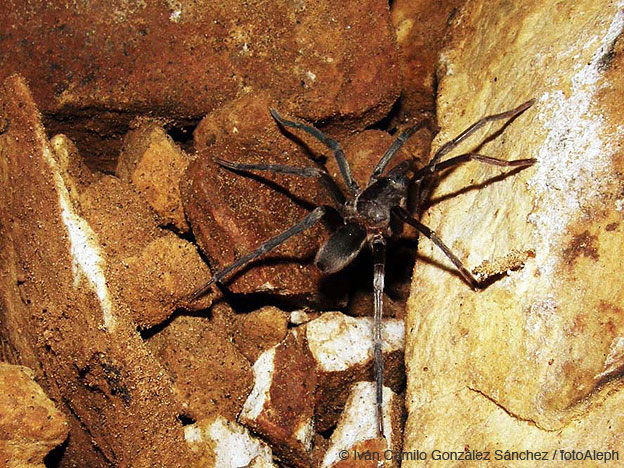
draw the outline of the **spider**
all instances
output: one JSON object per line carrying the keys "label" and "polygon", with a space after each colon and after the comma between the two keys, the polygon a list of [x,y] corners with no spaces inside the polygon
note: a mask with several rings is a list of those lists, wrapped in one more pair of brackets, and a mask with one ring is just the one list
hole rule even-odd
{"label": "spider", "polygon": [[[396,232],[396,221],[409,224],[435,244],[450,260],[467,283],[475,290],[482,285],[437,235],[434,231],[418,221],[407,209],[408,189],[413,182],[417,188],[417,210],[422,207],[429,194],[436,173],[471,160],[498,166],[522,168],[530,166],[535,163],[534,159],[503,160],[476,153],[467,153],[442,161],[441,159],[460,143],[489,122],[503,120],[509,122],[529,108],[535,101],[530,100],[511,110],[483,117],[440,148],[425,166],[415,171],[414,160],[403,161],[386,171],[389,164],[408,138],[428,122],[425,120],[403,131],[393,142],[374,167],[366,187],[361,188],[354,179],[344,153],[338,142],[328,137],[315,127],[282,118],[275,109],[270,109],[271,116],[282,126],[299,129],[313,136],[332,151],[348,193],[344,194],[338,185],[325,170],[314,167],[296,167],[276,164],[236,163],[218,159],[217,164],[234,171],[263,171],[319,179],[334,201],[334,207],[342,218],[343,223],[318,250],[314,263],[324,273],[330,274],[342,270],[358,255],[366,244],[372,251],[373,257],[374,316],[373,346],[376,392],[376,428],[378,437],[384,438],[382,405],[383,395],[382,323],[386,246],[387,242]],[[272,250],[290,238],[312,227],[332,208],[320,205],[293,226],[263,243],[259,247],[216,272],[210,280],[191,295],[190,299],[194,300],[201,296],[216,282],[221,282],[232,273],[258,257]]]}

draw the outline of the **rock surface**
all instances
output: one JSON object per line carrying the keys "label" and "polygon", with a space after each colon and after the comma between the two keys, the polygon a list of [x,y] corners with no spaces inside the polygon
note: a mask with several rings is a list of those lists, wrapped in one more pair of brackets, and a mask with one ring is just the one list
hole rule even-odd
{"label": "rock surface", "polygon": [[[229,265],[237,258],[253,250],[272,237],[294,225],[306,216],[315,205],[332,204],[329,196],[317,180],[281,174],[235,172],[218,166],[215,160],[219,158],[233,162],[279,164],[303,167],[316,166],[305,153],[303,147],[283,134],[269,112],[270,102],[268,97],[259,100],[249,96],[238,100],[206,117],[197,128],[194,136],[200,155],[189,167],[186,178],[182,185],[182,195],[186,212],[199,245],[211,261],[215,270]],[[290,239],[271,253],[266,254],[239,273],[224,281],[227,288],[236,293],[264,292],[284,296],[295,302],[316,303],[336,302],[328,288],[321,288],[323,278],[320,272],[311,262],[318,246],[328,234],[320,221],[316,226]]]}
{"label": "rock surface", "polygon": [[185,415],[197,420],[205,419],[220,415],[230,420],[235,420],[242,408],[253,386],[253,376],[250,362],[240,353],[225,332],[224,328],[203,317],[178,316],[165,328],[147,341],[148,348],[168,372],[171,377],[178,400],[182,405]]}
{"label": "rock surface", "polygon": [[205,419],[185,427],[185,438],[187,443],[198,456],[198,466],[213,466],[217,468],[243,467],[258,468],[267,468],[276,466],[273,462],[272,451],[265,443],[255,437],[244,427],[221,416],[214,418]]}
{"label": "rock surface", "polygon": [[[403,401],[388,388],[384,387],[383,397],[384,429],[385,439],[377,439],[376,408],[375,403],[376,397],[375,386],[374,382],[359,382],[351,387],[345,408],[331,437],[329,446],[320,466],[342,468],[366,466],[400,467],[400,461],[393,458],[392,454],[400,454],[402,438]],[[373,459],[366,461],[366,453],[371,453]]]}
{"label": "rock surface", "polygon": [[161,226],[172,226],[179,232],[183,233],[188,232],[189,228],[182,205],[179,186],[181,178],[190,162],[190,157],[179,148],[166,133],[159,122],[139,120],[136,127],[126,135],[124,146],[117,163],[116,174],[120,179],[131,184],[145,199],[158,216]]}
{"label": "rock surface", "polygon": [[8,122],[0,136],[0,179],[2,186],[0,201],[0,276],[2,300],[2,341],[21,362],[30,366],[49,395],[64,405],[63,409],[68,415],[72,434],[64,456],[90,466],[113,464],[141,466],[190,464],[190,453],[184,443],[182,426],[177,418],[179,411],[167,374],[145,348],[125,304],[111,292],[105,254],[93,229],[82,215],[63,178],[66,174],[55,158],[55,153],[46,137],[41,118],[23,79],[13,75],[0,87],[0,121]]}
{"label": "rock surface", "polygon": [[[611,412],[621,399],[624,288],[621,281],[623,169],[620,101],[623,94],[621,33],[624,27],[624,14],[615,2],[489,2],[473,0],[455,18],[449,44],[442,55],[439,77],[438,115],[442,131],[433,144],[436,148],[483,116],[511,109],[533,97],[537,102],[500,133],[501,123],[488,126],[462,144],[453,154],[474,150],[501,159],[537,158],[536,166],[504,176],[498,168],[470,162],[445,175],[433,196],[432,206],[424,219],[471,269],[507,258],[518,267],[518,252],[523,253],[519,269],[492,281],[483,291],[475,292],[446,268],[450,263],[429,241],[420,242],[420,253],[430,261],[417,263],[408,311],[406,362],[408,374],[406,450],[489,450],[553,450],[567,448],[621,451],[622,420]],[[415,461],[403,466],[423,466]],[[481,466],[476,461],[462,466]]]}
{"label": "rock surface", "polygon": [[401,119],[419,119],[424,112],[433,112],[435,108],[435,91],[436,81],[435,70],[440,51],[444,43],[445,35],[452,20],[466,0],[438,0],[434,2],[426,0],[395,0],[391,6],[392,21],[395,28],[400,55],[401,69],[403,73],[404,84],[400,105]]}
{"label": "rock surface", "polygon": [[66,418],[46,395],[41,388],[33,379],[32,372],[28,368],[0,362],[0,465],[10,468],[44,468],[43,460],[48,452],[64,442],[68,434],[68,424]]}
{"label": "rock surface", "polygon": [[150,114],[176,120],[182,124],[195,121],[232,99],[265,90],[284,103],[281,107],[313,120],[335,119],[362,128],[382,118],[400,93],[401,78],[395,41],[387,2],[383,0],[366,0],[337,7],[332,1],[318,0],[304,3],[274,0],[260,2],[199,0],[185,0],[150,3],[125,1],[72,3],[36,2],[26,9],[19,0],[9,0],[0,4],[0,14],[4,19],[0,28],[0,81],[15,72],[23,73],[31,84],[36,101],[49,118],[48,126],[55,134],[65,129],[84,154],[92,157],[91,165],[111,170],[120,145],[118,135],[125,132],[134,116]]}

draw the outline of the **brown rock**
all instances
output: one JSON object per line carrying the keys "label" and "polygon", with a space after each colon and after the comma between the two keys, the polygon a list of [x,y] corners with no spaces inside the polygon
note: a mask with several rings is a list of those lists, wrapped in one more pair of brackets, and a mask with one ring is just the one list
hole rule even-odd
{"label": "brown rock", "polygon": [[124,143],[124,147],[117,164],[116,174],[122,180],[131,184],[145,199],[158,216],[161,226],[172,226],[180,232],[187,232],[189,228],[183,210],[179,187],[180,179],[190,161],[190,157],[174,144],[171,138],[167,135],[159,122],[149,121],[138,122],[138,127],[127,134]]}
{"label": "brown rock", "polygon": [[245,404],[238,420],[252,429],[270,443],[277,456],[287,463],[302,467],[310,465],[314,427],[313,418],[317,380],[315,366],[302,334],[295,330],[280,344],[263,353],[254,364],[254,387]]}
{"label": "brown rock", "polygon": [[[352,386],[343,412],[331,437],[329,446],[322,460],[321,467],[352,468],[367,466],[374,467],[399,467],[401,459],[394,458],[401,455],[402,437],[403,400],[388,388],[384,386],[384,407],[383,405],[385,439],[377,438],[377,421],[375,405],[376,395],[375,384],[371,382],[360,382]],[[343,457],[346,449],[347,456]]]}
{"label": "brown rock", "polygon": [[[184,445],[182,429],[170,382],[162,368],[145,348],[125,308],[110,292],[101,247],[92,228],[74,205],[41,123],[40,115],[23,80],[14,75],[0,87],[0,121],[5,119],[10,123],[0,136],[0,179],[3,185],[0,196],[1,294],[3,303],[1,337],[11,356],[18,356],[21,362],[30,363],[43,387],[71,415],[71,426],[78,434],[71,436],[65,454],[68,459],[93,466],[114,465],[152,466],[156,464],[190,464],[189,450]],[[77,441],[89,442],[76,446]]]}
{"label": "brown rock", "polygon": [[147,346],[171,376],[176,394],[186,415],[198,420],[221,415],[230,420],[234,420],[242,408],[253,386],[253,378],[250,364],[231,342],[223,330],[218,328],[211,322],[201,317],[178,316],[162,330],[147,341]]}
{"label": "brown rock", "polygon": [[79,197],[82,192],[87,189],[90,184],[98,180],[102,174],[95,174],[90,171],[79,154],[78,150],[72,141],[65,135],[59,134],[50,139],[50,144],[53,151],[53,155],[59,167],[62,176],[71,198],[74,203],[79,202]]}
{"label": "brown rock", "polygon": [[[229,265],[237,258],[255,249],[265,241],[294,225],[306,216],[314,205],[332,202],[318,181],[282,174],[274,175],[266,173],[259,175],[237,173],[216,165],[215,159],[220,158],[235,162],[282,164],[304,167],[315,166],[314,162],[304,155],[303,148],[281,133],[278,126],[269,113],[269,101],[257,101],[244,98],[206,118],[196,132],[197,147],[208,145],[189,167],[186,180],[181,187],[186,212],[199,245],[213,263],[215,270]],[[264,292],[288,297],[291,301],[320,303],[329,301],[333,292],[321,287],[322,275],[311,262],[318,246],[326,234],[321,222],[314,227],[292,238],[272,252],[262,257],[224,282],[235,293]]]}
{"label": "brown rock", "polygon": [[113,176],[105,176],[90,186],[80,195],[80,207],[82,214],[97,235],[108,256],[113,259],[120,259],[140,254],[145,246],[163,234],[158,228],[156,216],[144,199],[132,189],[130,185]]}
{"label": "brown rock", "polygon": [[244,427],[221,416],[213,418],[204,419],[185,427],[185,439],[195,454],[205,457],[198,460],[199,466],[234,467],[267,468],[276,466],[273,462],[272,451],[265,443],[254,436]]}
{"label": "brown rock", "polygon": [[258,310],[245,314],[237,314],[233,319],[231,330],[232,341],[243,355],[251,362],[255,362],[263,352],[279,343],[285,338],[288,331],[289,318],[288,314],[273,306],[267,306]]}
{"label": "brown rock", "polygon": [[0,440],[0,465],[8,467],[44,467],[43,460],[50,450],[61,444],[66,439],[68,432],[68,425],[65,417],[56,407],[34,380],[32,371],[25,367],[12,365],[5,363],[0,363]]}
{"label": "brown rock", "polygon": [[[80,208],[85,218],[89,223],[102,246],[107,260],[105,264],[110,282],[109,287],[130,310],[137,325],[143,328],[154,326],[162,322],[178,308],[188,306],[188,296],[210,278],[211,274],[194,246],[171,233],[158,228],[156,215],[142,197],[133,190],[129,184],[111,176],[104,176],[90,186],[80,195]],[[215,293],[202,297],[192,308],[209,307]]]}
{"label": "brown rock", "polygon": [[[150,241],[138,255],[124,258],[118,270],[120,296],[131,309],[135,321],[139,327],[148,328],[163,322],[177,309],[188,307],[188,297],[212,275],[200,257],[195,246],[171,233],[169,233]],[[200,300],[194,307],[208,307],[214,295],[208,295]]]}
{"label": "brown rock", "polygon": [[315,120],[337,117],[341,124],[369,125],[383,117],[399,94],[400,80],[396,47],[387,2],[380,0],[366,0],[337,8],[333,2],[322,0],[300,4],[276,0],[260,4],[232,1],[226,3],[210,0],[131,4],[118,1],[96,5],[40,3],[26,10],[19,1],[11,0],[2,3],[0,12],[4,20],[0,29],[0,80],[15,72],[23,73],[33,85],[35,99],[47,115],[54,114],[50,127],[55,134],[65,128],[84,153],[97,159],[95,165],[111,170],[120,144],[115,137],[124,131],[134,116],[149,113],[187,123],[204,115],[240,95],[263,90],[284,101],[299,115]]}
{"label": "brown rock", "polygon": [[423,0],[397,0],[392,3],[391,15],[393,25],[396,31],[398,45],[400,53],[400,62],[405,84],[402,91],[400,111],[401,119],[415,121],[423,116],[423,112],[431,112],[435,110],[435,94],[436,79],[435,74],[439,56],[449,24],[466,0],[438,0],[434,2]]}
{"label": "brown rock", "polygon": [[[522,267],[477,293],[436,264],[449,265],[448,260],[427,242],[421,242],[421,254],[432,261],[417,263],[408,311],[406,365],[410,369],[406,401],[409,409],[405,450],[462,449],[543,450],[585,446],[602,450],[622,450],[622,424],[611,412],[621,401],[621,386],[624,289],[621,281],[623,238],[618,227],[622,221],[622,114],[621,45],[618,40],[624,24],[620,7],[610,2],[526,2],[519,4],[474,0],[456,17],[449,46],[442,54],[438,106],[442,131],[433,146],[437,147],[483,116],[513,108],[531,97],[537,103],[478,151],[487,155],[509,159],[536,157],[536,166],[509,176],[499,176],[501,171],[476,163],[466,164],[446,176],[432,196],[437,202],[424,219],[471,269],[487,260],[496,266],[498,259],[509,259],[511,251],[527,253]],[[501,125],[492,125],[468,140],[450,156],[474,149]],[[471,185],[479,190],[462,189]]]}
{"label": "brown rock", "polygon": [[[372,320],[368,318],[353,318],[337,312],[326,312],[316,319],[306,324],[305,329],[306,339],[317,369],[319,383],[317,397],[315,427],[318,432],[323,432],[334,427],[342,413],[352,385],[360,380],[373,380],[373,339]],[[397,392],[401,390],[404,384],[403,350],[404,344],[404,326],[402,320],[386,319],[382,331],[384,359],[384,384]],[[361,408],[367,414],[375,409],[373,404],[373,408]]]}

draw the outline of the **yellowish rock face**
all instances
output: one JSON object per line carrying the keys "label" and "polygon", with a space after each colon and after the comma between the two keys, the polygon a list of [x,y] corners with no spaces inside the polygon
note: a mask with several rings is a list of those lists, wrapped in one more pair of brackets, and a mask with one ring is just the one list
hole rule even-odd
{"label": "yellowish rock face", "polygon": [[618,447],[616,436],[622,429],[622,422],[612,415],[622,397],[618,391],[624,353],[624,290],[621,277],[623,252],[622,115],[617,105],[622,101],[621,46],[615,41],[624,29],[624,15],[616,2],[487,2],[478,0],[469,2],[455,18],[448,47],[442,52],[439,73],[438,117],[441,128],[434,150],[483,116],[506,111],[533,97],[537,103],[501,131],[501,124],[491,125],[462,144],[453,155],[473,151],[508,160],[531,157],[538,159],[535,166],[511,173],[472,161],[441,177],[423,222],[433,228],[471,270],[488,273],[484,265],[505,265],[501,259],[512,259],[515,271],[504,274],[480,292],[473,292],[454,272],[445,256],[424,239],[419,252],[431,262],[417,262],[408,313],[406,362],[408,371],[406,450],[448,449],[513,450],[528,449],[551,451],[569,446],[606,451]]}

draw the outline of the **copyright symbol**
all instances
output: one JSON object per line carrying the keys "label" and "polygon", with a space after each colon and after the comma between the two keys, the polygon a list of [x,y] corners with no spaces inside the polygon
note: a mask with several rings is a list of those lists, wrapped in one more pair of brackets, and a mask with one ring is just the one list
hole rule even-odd
{"label": "copyright symbol", "polygon": [[339,458],[342,460],[346,460],[348,458],[349,454],[348,450],[341,450],[339,453]]}

